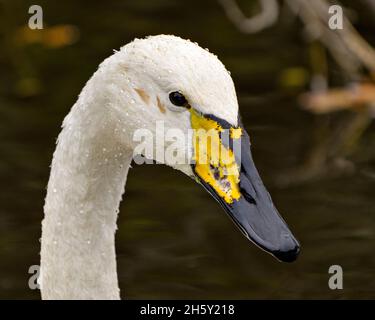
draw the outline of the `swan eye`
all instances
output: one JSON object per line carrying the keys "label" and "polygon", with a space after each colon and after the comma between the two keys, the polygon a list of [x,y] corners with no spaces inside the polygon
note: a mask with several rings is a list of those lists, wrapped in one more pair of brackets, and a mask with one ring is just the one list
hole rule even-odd
{"label": "swan eye", "polygon": [[177,91],[173,92],[172,91],[169,95],[169,98],[172,103],[173,104],[177,106],[185,106],[187,105],[187,101],[183,94],[181,92]]}

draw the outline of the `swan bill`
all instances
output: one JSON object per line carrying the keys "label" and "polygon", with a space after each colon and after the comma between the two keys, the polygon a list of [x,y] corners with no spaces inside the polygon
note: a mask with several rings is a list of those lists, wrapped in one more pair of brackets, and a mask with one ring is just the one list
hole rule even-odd
{"label": "swan bill", "polygon": [[225,121],[212,115],[204,115],[191,109],[191,122],[194,130],[193,143],[194,154],[192,168],[197,181],[217,200],[245,236],[259,247],[283,262],[292,262],[297,258],[300,250],[300,245],[273,204],[272,200],[259,175],[252,158],[250,147],[250,138],[242,126],[234,127]]}

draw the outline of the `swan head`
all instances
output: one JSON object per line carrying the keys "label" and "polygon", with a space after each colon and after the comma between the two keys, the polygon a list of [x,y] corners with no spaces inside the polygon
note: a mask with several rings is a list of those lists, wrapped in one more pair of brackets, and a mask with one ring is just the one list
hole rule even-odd
{"label": "swan head", "polygon": [[[178,169],[196,180],[216,199],[247,238],[280,260],[288,262],[295,260],[299,252],[299,244],[274,206],[270,196],[263,184],[252,159],[250,148],[250,139],[241,122],[235,88],[230,74],[216,56],[194,43],[174,36],[161,35],[136,40],[123,47],[111,57],[103,62],[98,72],[106,77],[107,90],[104,96],[110,100],[118,118],[126,122],[127,131],[122,138],[139,154]],[[171,145],[175,151],[170,152]]]}

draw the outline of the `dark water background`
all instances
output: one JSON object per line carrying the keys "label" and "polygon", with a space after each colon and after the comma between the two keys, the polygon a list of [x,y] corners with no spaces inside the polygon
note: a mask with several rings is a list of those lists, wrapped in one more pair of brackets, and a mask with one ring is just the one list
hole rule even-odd
{"label": "dark water background", "polygon": [[[348,159],[352,169],[335,175],[328,174],[296,184],[279,184],[280,178],[302,163],[313,143],[317,125],[322,121],[337,121],[350,114],[315,116],[300,109],[296,98],[298,93],[307,89],[309,54],[302,36],[302,26],[285,14],[276,26],[256,35],[241,35],[226,18],[220,6],[214,1],[143,0],[139,1],[37,1],[43,8],[46,28],[67,24],[76,26],[80,37],[70,44],[52,47],[47,42],[30,44],[14,40],[20,29],[29,19],[27,11],[32,3],[27,1],[0,1],[0,8],[0,249],[0,298],[39,298],[39,292],[28,289],[28,267],[39,262],[40,222],[51,157],[62,120],[76,99],[81,89],[101,61],[119,47],[135,38],[152,34],[167,33],[189,38],[216,53],[232,73],[238,92],[244,122],[252,137],[254,157],[260,172],[280,211],[302,244],[302,254],[295,264],[281,264],[248,242],[230,221],[216,202],[199,186],[178,172],[161,165],[136,167],[130,171],[125,199],[121,206],[117,239],[118,273],[123,296],[129,298],[226,298],[230,299],[267,298],[375,298],[375,198],[375,126],[369,127]],[[328,267],[335,263],[344,268],[344,291],[333,291],[328,288]],[[364,19],[357,22],[366,35],[374,34],[375,26],[363,11]],[[333,64],[331,70],[335,83],[339,84],[344,80]],[[288,82],[285,74],[297,75]],[[253,1],[244,8],[251,9]]]}

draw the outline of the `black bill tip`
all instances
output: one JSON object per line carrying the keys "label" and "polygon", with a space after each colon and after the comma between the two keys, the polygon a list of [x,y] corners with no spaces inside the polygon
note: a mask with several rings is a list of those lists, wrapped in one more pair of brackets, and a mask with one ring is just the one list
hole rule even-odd
{"label": "black bill tip", "polygon": [[[240,127],[240,136],[228,141],[226,145],[220,132],[220,141],[224,148],[229,148],[233,152],[238,171],[233,173],[229,174],[228,166],[219,162],[216,166],[209,162],[209,166],[205,163],[198,163],[200,170],[194,165],[192,167],[199,181],[204,187],[222,206],[227,213],[247,238],[259,247],[272,255],[280,261],[285,262],[292,262],[296,260],[300,251],[299,243],[293,235],[285,221],[282,218],[273,203],[270,195],[266,189],[261,179],[253,161],[250,148],[250,140],[248,135],[244,129]],[[226,129],[232,129],[228,123],[223,125],[221,120],[213,119]]]}
{"label": "black bill tip", "polygon": [[272,254],[279,260],[283,262],[289,262],[287,263],[294,262],[297,258],[298,256],[300,251],[300,247],[298,243],[295,239],[289,237],[289,239],[286,239],[286,244],[284,248],[276,251],[273,251]]}

